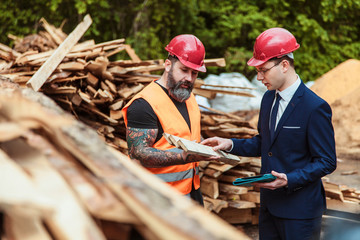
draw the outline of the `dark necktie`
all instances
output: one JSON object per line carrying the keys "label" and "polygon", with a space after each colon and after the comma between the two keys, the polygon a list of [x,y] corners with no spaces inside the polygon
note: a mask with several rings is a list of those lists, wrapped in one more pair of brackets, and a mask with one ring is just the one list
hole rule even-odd
{"label": "dark necktie", "polygon": [[281,98],[281,97],[277,92],[276,96],[276,100],[271,113],[270,122],[270,133],[271,141],[273,140],[275,131],[276,121],[277,111],[278,113],[279,102]]}

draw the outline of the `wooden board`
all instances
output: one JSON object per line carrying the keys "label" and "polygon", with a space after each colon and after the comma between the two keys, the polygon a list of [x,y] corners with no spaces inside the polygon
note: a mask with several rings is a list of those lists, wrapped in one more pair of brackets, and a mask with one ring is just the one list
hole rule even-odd
{"label": "wooden board", "polygon": [[18,211],[7,210],[7,213],[5,217],[5,224],[4,222],[6,236],[13,240],[51,240],[53,239],[47,231],[40,217],[35,215],[25,215]]}
{"label": "wooden board", "polygon": [[251,223],[252,221],[252,210],[251,208],[247,209],[240,209],[234,208],[228,207],[230,208],[223,208],[218,215],[226,221],[233,224],[240,224]]}
{"label": "wooden board", "polygon": [[31,87],[36,91],[38,91],[48,78],[51,74],[57,67],[66,55],[71,49],[78,41],[86,31],[92,22],[90,15],[86,15],[83,20],[75,29],[60,45],[55,51],[32,77],[26,84]]}
{"label": "wooden board", "polygon": [[216,199],[219,195],[219,187],[218,182],[216,179],[205,176],[201,178],[201,193],[213,199]]}
{"label": "wooden board", "polygon": [[[96,226],[96,224],[88,213],[82,206],[70,188],[58,172],[55,171],[49,164],[45,156],[39,151],[30,147],[21,138],[14,141],[3,143],[1,148],[5,148],[11,158],[15,160],[21,167],[32,175],[31,181],[35,184],[39,191],[41,196],[46,196],[54,203],[52,210],[55,212],[49,216],[43,216],[53,235],[60,239],[81,239],[86,240],[90,237],[95,240],[105,240],[105,238],[101,231]],[[19,147],[23,150],[21,152],[17,151]]]}
{"label": "wooden board", "polygon": [[256,206],[257,205],[253,202],[241,200],[236,200],[232,201],[228,201],[228,206],[233,208],[242,209],[255,208]]}
{"label": "wooden board", "polygon": [[239,157],[231,154],[229,154],[223,151],[214,151],[212,147],[200,144],[183,138],[180,138],[176,136],[169,134],[165,133],[163,134],[165,138],[165,139],[169,139],[169,143],[176,146],[181,148],[188,153],[193,154],[209,157],[213,156],[220,157],[220,159],[219,160],[227,164],[234,165],[234,166],[240,163],[241,161]]}
{"label": "wooden board", "polygon": [[345,212],[355,213],[356,214],[360,214],[360,204],[355,202],[344,200],[343,202],[338,200],[334,199],[327,198],[326,201],[327,205],[327,209],[332,210],[340,211]]}

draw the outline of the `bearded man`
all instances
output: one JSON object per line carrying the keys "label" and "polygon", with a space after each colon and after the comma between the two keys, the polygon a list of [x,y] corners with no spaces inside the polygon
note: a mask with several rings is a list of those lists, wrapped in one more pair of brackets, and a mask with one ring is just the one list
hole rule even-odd
{"label": "bearded man", "polygon": [[205,49],[201,41],[193,35],[186,34],[175,36],[165,48],[169,52],[168,59],[165,60],[165,69],[160,79],[156,80],[151,83],[133,98],[129,102],[122,110],[126,127],[126,134],[130,158],[138,161],[141,165],[177,190],[182,194],[191,198],[203,205],[203,199],[200,191],[199,166],[199,160],[212,160],[207,158],[203,158],[196,155],[186,154],[184,151],[180,150],[169,144],[163,136],[163,132],[193,141],[200,142],[200,111],[198,105],[192,92],[193,86],[199,71],[206,72],[204,63],[205,53]]}

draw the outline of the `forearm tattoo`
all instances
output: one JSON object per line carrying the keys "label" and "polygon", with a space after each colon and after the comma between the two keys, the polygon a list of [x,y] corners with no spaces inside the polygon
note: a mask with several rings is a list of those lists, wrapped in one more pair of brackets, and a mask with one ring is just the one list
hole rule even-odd
{"label": "forearm tattoo", "polygon": [[158,129],[147,129],[133,128],[127,127],[126,134],[129,151],[130,158],[139,160],[144,167],[149,167],[153,168],[160,167],[183,164],[196,161],[192,155],[188,155],[184,160],[182,154],[183,153],[163,151],[152,147],[155,142],[158,133]]}

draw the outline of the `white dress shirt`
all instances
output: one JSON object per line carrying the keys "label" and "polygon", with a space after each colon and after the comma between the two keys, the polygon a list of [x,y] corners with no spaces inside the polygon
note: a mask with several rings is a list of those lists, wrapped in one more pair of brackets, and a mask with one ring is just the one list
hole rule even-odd
{"label": "white dress shirt", "polygon": [[[279,102],[279,106],[276,119],[275,130],[277,126],[277,125],[287,106],[301,83],[299,76],[297,76],[297,80],[290,86],[284,90],[282,91],[276,90],[276,94],[277,92],[279,94],[281,98]],[[273,103],[272,106],[273,107],[275,103],[276,98],[275,98]],[[270,125],[270,120],[269,123]]]}

